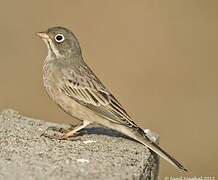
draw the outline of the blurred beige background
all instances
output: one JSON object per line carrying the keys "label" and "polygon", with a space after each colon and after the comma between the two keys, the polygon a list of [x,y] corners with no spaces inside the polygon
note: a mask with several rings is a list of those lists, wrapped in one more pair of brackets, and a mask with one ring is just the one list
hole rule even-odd
{"label": "blurred beige background", "polygon": [[79,39],[82,47],[83,55],[86,61],[107,86],[118,98],[139,125],[157,132],[161,135],[161,145],[183,163],[189,169],[189,173],[180,173],[165,161],[161,161],[161,180],[166,176],[178,177],[183,176],[216,176],[218,167],[218,142],[217,138],[218,122],[218,17],[218,1],[204,0],[130,1],[83,0],[59,1],[54,0],[40,1],[31,1],[27,0],[15,1],[1,1],[0,14],[1,29],[0,34],[0,50],[1,54],[0,63],[0,109],[11,108],[18,110],[23,114],[48,121],[77,123],[77,121],[65,114],[47,97],[42,84],[42,63],[47,54],[46,45],[33,33],[58,25],[65,26],[73,30]]}

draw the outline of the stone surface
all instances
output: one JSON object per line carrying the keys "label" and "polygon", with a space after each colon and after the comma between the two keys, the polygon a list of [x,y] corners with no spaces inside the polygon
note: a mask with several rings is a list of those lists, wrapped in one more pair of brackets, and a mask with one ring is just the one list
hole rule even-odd
{"label": "stone surface", "polygon": [[[18,112],[11,110],[5,110],[0,113],[0,179],[9,180],[26,180],[24,179],[33,180],[40,179],[53,180],[58,180],[62,179],[66,180],[103,179],[105,180],[110,179],[118,180],[127,179],[145,179],[150,180],[157,178],[159,161],[158,157],[152,153],[142,145],[112,130],[100,127],[90,127],[82,131],[82,135],[78,137],[79,139],[75,141],[59,140],[54,140],[40,136],[49,126],[53,126],[67,128],[67,125],[60,125],[30,118],[22,116]],[[158,136],[149,132],[152,139],[156,140]]]}

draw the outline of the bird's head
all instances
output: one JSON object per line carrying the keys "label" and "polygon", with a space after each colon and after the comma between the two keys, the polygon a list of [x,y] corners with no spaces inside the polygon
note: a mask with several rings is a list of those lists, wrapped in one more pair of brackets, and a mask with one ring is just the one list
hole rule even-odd
{"label": "bird's head", "polygon": [[48,55],[51,56],[56,56],[56,58],[69,57],[67,56],[77,55],[81,56],[81,51],[79,43],[75,35],[69,30],[63,27],[52,27],[45,31],[36,33],[39,37],[43,39],[43,40],[46,44],[48,49]]}

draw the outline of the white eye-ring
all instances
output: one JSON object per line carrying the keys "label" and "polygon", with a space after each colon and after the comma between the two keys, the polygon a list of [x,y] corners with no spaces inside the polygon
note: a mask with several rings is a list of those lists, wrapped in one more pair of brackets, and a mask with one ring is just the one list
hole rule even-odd
{"label": "white eye-ring", "polygon": [[56,42],[60,42],[59,43],[64,41],[65,39],[63,35],[61,34],[57,34],[55,37]]}

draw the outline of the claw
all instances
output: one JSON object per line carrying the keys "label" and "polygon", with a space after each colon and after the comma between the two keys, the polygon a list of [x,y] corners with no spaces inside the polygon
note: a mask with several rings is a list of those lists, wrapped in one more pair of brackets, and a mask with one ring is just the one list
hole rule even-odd
{"label": "claw", "polygon": [[79,138],[74,136],[69,137],[65,137],[65,134],[61,135],[55,134],[51,135],[44,133],[39,136],[43,136],[50,139],[63,140],[67,140],[74,141],[79,140]]}
{"label": "claw", "polygon": [[[70,125],[70,128],[67,129],[55,127],[48,127],[44,133],[40,136],[43,136],[51,139],[66,140],[77,140],[80,138],[75,138],[79,135],[80,135],[82,134],[78,131],[80,130],[87,126],[87,125],[91,123],[88,123],[86,122],[85,124],[84,121],[82,125],[73,126],[75,125]],[[49,130],[51,130],[55,132],[59,132],[57,133],[52,134],[54,135],[50,135],[46,133],[45,132]],[[61,135],[58,135],[58,133],[60,134],[61,132]]]}
{"label": "claw", "polygon": [[46,131],[50,130],[55,131],[62,133],[66,130],[64,128],[60,128],[55,126],[50,126],[52,127],[48,127],[46,130]]}
{"label": "claw", "polygon": [[[39,136],[43,136],[50,139],[65,140],[71,140],[73,141],[76,140],[80,139],[75,137],[81,134],[80,132],[76,132],[72,135],[74,136],[67,136],[67,133],[73,130],[75,126],[71,125],[70,128],[67,129],[61,128],[54,126],[49,127],[45,130],[46,131]],[[55,132],[52,134],[49,134],[45,132],[50,130]],[[58,133],[54,133],[56,132],[58,132]]]}

